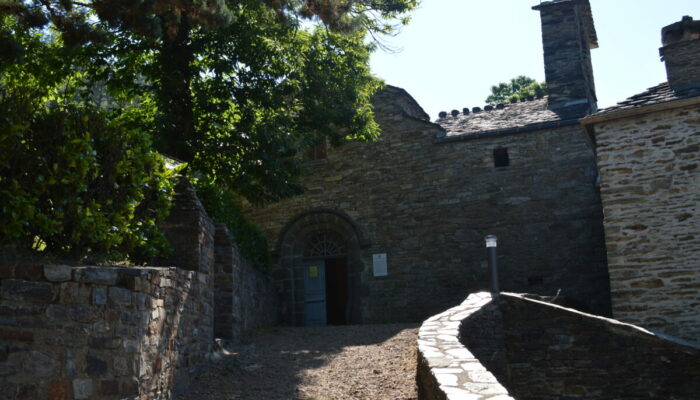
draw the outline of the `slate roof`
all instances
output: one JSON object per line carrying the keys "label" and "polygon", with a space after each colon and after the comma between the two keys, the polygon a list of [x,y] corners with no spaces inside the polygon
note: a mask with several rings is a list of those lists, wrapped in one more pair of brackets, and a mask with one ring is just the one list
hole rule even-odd
{"label": "slate roof", "polygon": [[675,91],[665,82],[656,86],[652,87],[641,93],[633,96],[615,105],[601,110],[592,115],[594,116],[605,115],[647,106],[684,99],[692,97],[700,96],[700,86],[689,87],[679,91]]}
{"label": "slate roof", "polygon": [[461,112],[454,116],[450,113],[434,121],[445,129],[447,134],[441,138],[446,139],[469,136],[483,136],[487,134],[501,134],[549,128],[563,125],[564,121],[576,121],[576,118],[570,119],[547,108],[548,102],[547,97],[505,105],[501,108],[494,107],[491,111],[482,110],[477,112],[468,109],[468,114]]}

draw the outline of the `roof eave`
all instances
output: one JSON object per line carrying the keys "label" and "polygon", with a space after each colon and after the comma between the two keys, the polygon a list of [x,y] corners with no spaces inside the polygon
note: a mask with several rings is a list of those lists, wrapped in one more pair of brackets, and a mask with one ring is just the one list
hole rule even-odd
{"label": "roof eave", "polygon": [[525,125],[508,128],[504,128],[470,133],[457,134],[457,135],[439,137],[435,139],[435,143],[447,143],[480,139],[498,136],[503,136],[549,129],[554,129],[578,124],[579,118],[574,119],[556,120]]}
{"label": "roof eave", "polygon": [[668,101],[660,103],[648,105],[644,105],[634,108],[610,112],[610,113],[595,114],[581,119],[580,123],[585,126],[596,124],[602,122],[609,122],[607,121],[622,119],[634,116],[643,115],[655,112],[684,107],[700,104],[700,96],[696,96],[688,98]]}

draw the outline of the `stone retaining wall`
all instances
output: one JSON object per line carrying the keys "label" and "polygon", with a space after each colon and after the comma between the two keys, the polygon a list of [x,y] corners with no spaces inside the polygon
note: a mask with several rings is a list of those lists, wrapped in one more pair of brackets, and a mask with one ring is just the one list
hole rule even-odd
{"label": "stone retaining wall", "polygon": [[495,301],[487,292],[470,295],[464,303],[426,321],[419,331],[419,362],[417,379],[420,400],[495,399],[607,399],[636,398],[696,399],[700,384],[697,378],[700,374],[700,348],[680,339],[661,337],[635,326],[511,294],[503,294]]}
{"label": "stone retaining wall", "polygon": [[242,257],[226,228],[211,221],[191,185],[182,180],[177,188],[177,195],[169,218],[162,227],[174,249],[169,258],[159,262],[179,267],[79,266],[19,263],[0,253],[0,400],[31,399],[167,400],[187,386],[198,369],[210,356],[215,337],[236,341],[242,332],[277,322],[277,296],[269,280]]}
{"label": "stone retaining wall", "polygon": [[234,342],[240,339],[242,333],[258,327],[275,325],[279,322],[278,309],[278,296],[269,278],[259,271],[246,259],[241,254],[229,231],[224,224],[216,224],[215,247],[214,283],[216,296],[215,301],[214,333],[216,337]]}
{"label": "stone retaining wall", "polygon": [[190,376],[206,359],[212,349],[213,329],[213,297],[210,275],[176,268],[154,267],[106,267],[26,264],[3,262],[0,266],[0,399],[169,399],[171,391],[187,385]]}

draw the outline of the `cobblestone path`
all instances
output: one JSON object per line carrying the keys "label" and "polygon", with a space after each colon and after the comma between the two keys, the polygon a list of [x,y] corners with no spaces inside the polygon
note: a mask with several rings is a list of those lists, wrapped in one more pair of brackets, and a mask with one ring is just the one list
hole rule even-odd
{"label": "cobblestone path", "polygon": [[257,333],[205,368],[187,392],[177,399],[215,400],[416,400],[415,376],[416,370],[416,345],[417,325],[396,325],[374,325],[296,328],[274,328]]}

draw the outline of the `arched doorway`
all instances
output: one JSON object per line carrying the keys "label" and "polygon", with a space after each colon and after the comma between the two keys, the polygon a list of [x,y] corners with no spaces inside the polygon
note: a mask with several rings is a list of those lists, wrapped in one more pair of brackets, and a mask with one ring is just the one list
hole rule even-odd
{"label": "arched doorway", "polygon": [[361,249],[367,246],[357,225],[345,214],[331,210],[313,210],[296,217],[283,229],[278,246],[279,263],[273,273],[273,277],[282,293],[282,306],[283,322],[290,325],[322,325],[357,324],[362,322],[361,313],[361,273],[364,268],[361,257]]}

